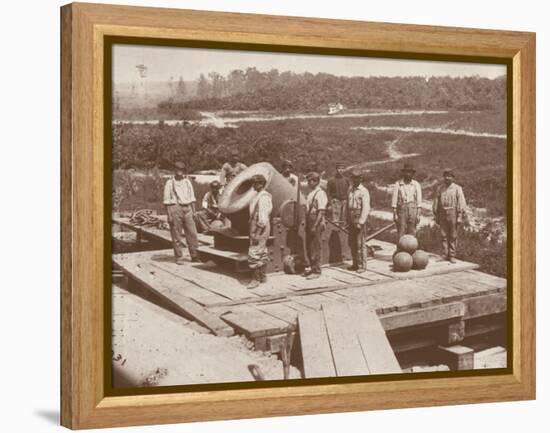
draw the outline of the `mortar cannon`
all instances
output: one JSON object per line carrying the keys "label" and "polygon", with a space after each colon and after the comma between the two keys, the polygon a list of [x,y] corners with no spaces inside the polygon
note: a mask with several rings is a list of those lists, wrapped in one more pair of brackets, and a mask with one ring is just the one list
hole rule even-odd
{"label": "mortar cannon", "polygon": [[[253,175],[262,174],[266,179],[266,189],[272,196],[273,203],[271,233],[267,244],[269,257],[267,272],[274,272],[284,270],[288,272],[299,272],[305,261],[305,198],[299,182],[294,186],[269,163],[263,162],[252,165],[240,173],[228,184],[219,200],[219,209],[231,220],[231,228],[213,230],[214,247],[200,246],[198,252],[203,261],[211,260],[218,264],[239,271],[248,271],[247,253],[249,244],[248,228],[249,218],[249,204],[257,193],[252,186]],[[322,263],[339,263],[350,258],[347,234],[339,225],[328,226],[322,238],[323,246]]]}

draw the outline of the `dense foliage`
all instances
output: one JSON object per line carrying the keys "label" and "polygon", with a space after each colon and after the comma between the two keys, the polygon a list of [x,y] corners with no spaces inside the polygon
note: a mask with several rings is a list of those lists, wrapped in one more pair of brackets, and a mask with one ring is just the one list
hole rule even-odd
{"label": "dense foliage", "polygon": [[200,77],[195,98],[185,102],[171,104],[172,108],[212,110],[297,110],[326,108],[328,103],[339,102],[347,108],[435,109],[480,110],[492,109],[501,106],[506,99],[506,81],[504,77],[491,79],[475,76],[455,78],[447,77],[340,77],[324,73],[313,74],[309,73],[296,74],[288,71],[280,72],[275,69],[263,73],[254,68],[249,68],[245,71],[235,70],[225,76],[215,73]]}
{"label": "dense foliage", "polygon": [[170,168],[174,161],[185,161],[190,172],[208,169],[220,169],[221,165],[228,159],[233,149],[239,149],[243,163],[251,164],[261,161],[267,161],[278,167],[283,159],[287,158],[294,161],[295,169],[304,172],[313,159],[324,169],[332,169],[336,160],[342,160],[350,165],[359,161],[385,158],[386,141],[389,134],[384,132],[371,135],[368,142],[363,131],[328,127],[323,129],[322,121],[306,121],[300,120],[269,122],[254,122],[238,128],[220,128],[187,124],[171,126],[161,122],[155,125],[129,124],[113,124],[113,168]]}

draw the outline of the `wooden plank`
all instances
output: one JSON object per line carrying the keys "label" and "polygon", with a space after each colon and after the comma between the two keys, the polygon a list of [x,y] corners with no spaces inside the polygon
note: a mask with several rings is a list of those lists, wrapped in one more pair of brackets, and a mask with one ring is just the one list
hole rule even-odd
{"label": "wooden plank", "polygon": [[470,294],[461,289],[447,283],[445,280],[432,276],[417,281],[429,295],[433,299],[443,303],[448,302],[454,302],[462,299]]}
{"label": "wooden plank", "polygon": [[[289,291],[274,295],[262,296],[262,301],[274,301],[284,299],[298,298],[302,296],[309,296],[313,294],[319,294],[331,291],[335,291],[344,288],[346,288],[373,286],[380,284],[375,281],[364,281],[360,283],[349,285],[341,285],[325,287],[315,287],[311,289],[297,290]],[[242,301],[229,301],[211,305],[212,306],[232,306],[255,303],[258,300],[244,300]]]}
{"label": "wooden plank", "polygon": [[361,289],[357,288],[358,289],[343,289],[333,293],[338,294],[344,298],[348,298],[348,302],[354,302],[363,304],[367,304],[373,308],[376,309],[380,308],[383,304],[377,297],[369,294],[365,291]]}
{"label": "wooden plank", "polygon": [[299,336],[303,363],[304,375],[305,378],[336,377],[336,372],[324,320],[322,311],[312,311],[299,314],[298,321]]}
{"label": "wooden plank", "polygon": [[224,322],[219,319],[218,315],[212,313],[203,308],[198,302],[192,299],[186,294],[191,293],[200,299],[205,291],[190,284],[184,288],[167,287],[162,278],[162,270],[157,273],[152,271],[154,268],[146,264],[140,265],[139,271],[131,274],[131,278],[136,280],[147,289],[161,296],[171,309],[187,319],[193,320],[207,328],[216,335],[221,336],[229,336],[234,334],[233,329]]}
{"label": "wooden plank", "polygon": [[336,301],[343,301],[347,299],[349,300],[349,299],[342,295],[335,292],[326,292],[322,294],[324,295],[323,296],[327,297]]}
{"label": "wooden plank", "polygon": [[249,339],[282,333],[286,331],[289,325],[288,323],[262,312],[255,308],[248,306],[238,306],[229,313],[222,315],[221,319],[230,324],[237,332],[246,335]]}
{"label": "wooden plank", "polygon": [[382,325],[376,313],[371,309],[358,306],[350,306],[352,321],[363,352],[366,363],[371,374],[386,374],[401,373],[402,371],[388,340]]}
{"label": "wooden plank", "polygon": [[473,288],[477,290],[478,292],[482,292],[487,294],[494,293],[498,292],[498,287],[492,283],[488,283],[477,277],[464,272],[457,276],[456,281],[462,284],[466,287]]}
{"label": "wooden plank", "polygon": [[475,270],[466,271],[467,273],[474,276],[477,280],[485,282],[494,286],[500,289],[506,288],[507,284],[507,280],[504,278],[496,276]]}
{"label": "wooden plank", "polygon": [[295,291],[298,291],[310,289],[318,287],[334,287],[343,286],[347,283],[333,279],[323,274],[318,278],[310,280],[306,278],[302,277],[302,279],[295,282],[291,284],[291,285]]}
{"label": "wooden plank", "polygon": [[193,320],[205,327],[218,336],[230,336],[234,334],[233,329],[224,322],[216,315],[209,312],[196,302],[176,292],[167,292],[163,295],[171,301],[180,312],[183,317]]}
{"label": "wooden plank", "polygon": [[147,262],[143,261],[137,262],[128,258],[122,259],[113,255],[113,259],[122,270],[132,279],[151,290],[158,293],[163,294],[168,291],[178,292],[185,296],[202,304],[225,302],[227,298],[214,294],[207,290],[196,285],[193,281],[189,281],[185,284],[174,282],[174,278],[172,277],[163,270],[154,267]]}
{"label": "wooden plank", "polygon": [[465,319],[470,319],[500,313],[507,311],[507,298],[506,293],[496,293],[494,294],[475,297],[463,300],[463,304],[465,305]]}
{"label": "wooden plank", "polygon": [[203,288],[209,291],[220,295],[232,300],[254,299],[258,299],[257,295],[248,290],[236,279],[220,274],[214,276],[208,275],[212,272],[206,269],[201,269],[194,266],[180,266],[176,264],[171,265],[164,263],[154,263],[153,265],[165,271],[176,278],[182,279],[187,281],[191,281]]}
{"label": "wooden plank", "polygon": [[367,375],[371,373],[369,369],[355,330],[356,325],[354,322],[357,318],[352,317],[347,304],[341,303],[322,304],[322,311],[326,326],[332,354],[334,361],[337,376],[344,376]]}
{"label": "wooden plank", "polygon": [[348,284],[352,284],[357,283],[362,281],[362,279],[357,277],[340,272],[336,270],[338,268],[324,268],[323,273],[333,279],[340,283]]}
{"label": "wooden plank", "polygon": [[[476,294],[490,290],[494,290],[494,288],[489,288],[488,286],[484,285],[477,284],[469,275],[464,272],[455,273],[435,276],[432,281],[437,283],[439,285],[446,287],[450,287],[461,292],[465,295],[469,295]],[[466,278],[463,276],[466,275]]]}
{"label": "wooden plank", "polygon": [[464,316],[465,308],[464,304],[460,302],[446,304],[419,309],[403,312],[399,312],[382,315],[379,317],[383,327],[386,332],[408,327],[422,325],[420,324],[432,323],[452,319],[460,318]]}
{"label": "wooden plank", "polygon": [[282,303],[274,303],[272,304],[255,304],[254,307],[259,310],[271,316],[283,321],[287,323],[295,330],[297,320],[298,312]]}
{"label": "wooden plank", "polygon": [[326,296],[322,293],[316,293],[318,294],[313,294],[301,296],[297,296],[292,298],[296,303],[301,304],[316,310],[320,309],[322,304],[324,303],[337,302],[332,299]]}
{"label": "wooden plank", "polygon": [[261,284],[258,288],[250,290],[252,292],[262,298],[269,296],[279,295],[289,293],[293,292],[295,288],[291,285],[292,279],[299,279],[302,277],[296,276],[292,276],[280,273],[267,274],[267,281]]}
{"label": "wooden plank", "polygon": [[289,299],[284,301],[285,305],[295,310],[299,313],[304,312],[313,311],[315,310],[310,307],[294,302],[292,299]]}
{"label": "wooden plank", "polygon": [[368,268],[366,272],[360,274],[356,272],[352,271],[348,271],[348,270],[341,267],[335,267],[331,268],[331,269],[349,277],[353,277],[362,280],[370,281],[371,282],[376,281],[380,281],[389,279],[388,276],[381,275],[373,270],[372,268],[369,268],[370,260],[367,265]]}

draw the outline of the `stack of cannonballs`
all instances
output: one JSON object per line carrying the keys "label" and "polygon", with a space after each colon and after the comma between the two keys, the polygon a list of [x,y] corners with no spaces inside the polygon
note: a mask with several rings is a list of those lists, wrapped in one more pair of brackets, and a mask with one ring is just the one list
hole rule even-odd
{"label": "stack of cannonballs", "polygon": [[399,272],[407,272],[413,269],[418,270],[425,269],[429,262],[429,258],[426,252],[418,249],[418,242],[415,236],[411,235],[404,235],[399,240],[396,250],[393,255],[393,270]]}

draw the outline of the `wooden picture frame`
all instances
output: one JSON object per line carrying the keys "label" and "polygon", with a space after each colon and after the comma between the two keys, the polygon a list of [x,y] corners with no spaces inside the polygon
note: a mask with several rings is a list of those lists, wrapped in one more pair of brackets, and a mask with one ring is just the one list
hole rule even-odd
{"label": "wooden picture frame", "polygon": [[[334,412],[531,399],[535,399],[535,35],[531,33],[303,18],[103,5],[75,3],[61,7],[61,100],[61,196],[61,424],[72,429]],[[506,61],[511,72],[511,110],[512,156],[509,174],[512,192],[512,275],[508,301],[511,312],[512,365],[505,374],[491,375],[476,374],[451,377],[424,376],[399,380],[388,379],[366,382],[266,387],[110,396],[105,393],[105,356],[111,349],[104,344],[105,318],[105,279],[109,277],[104,258],[105,244],[110,235],[110,216],[106,217],[105,198],[112,193],[105,181],[103,63],[106,36],[116,36],[290,47],[299,50],[356,50],[400,58],[453,57],[459,59],[492,58]]]}

